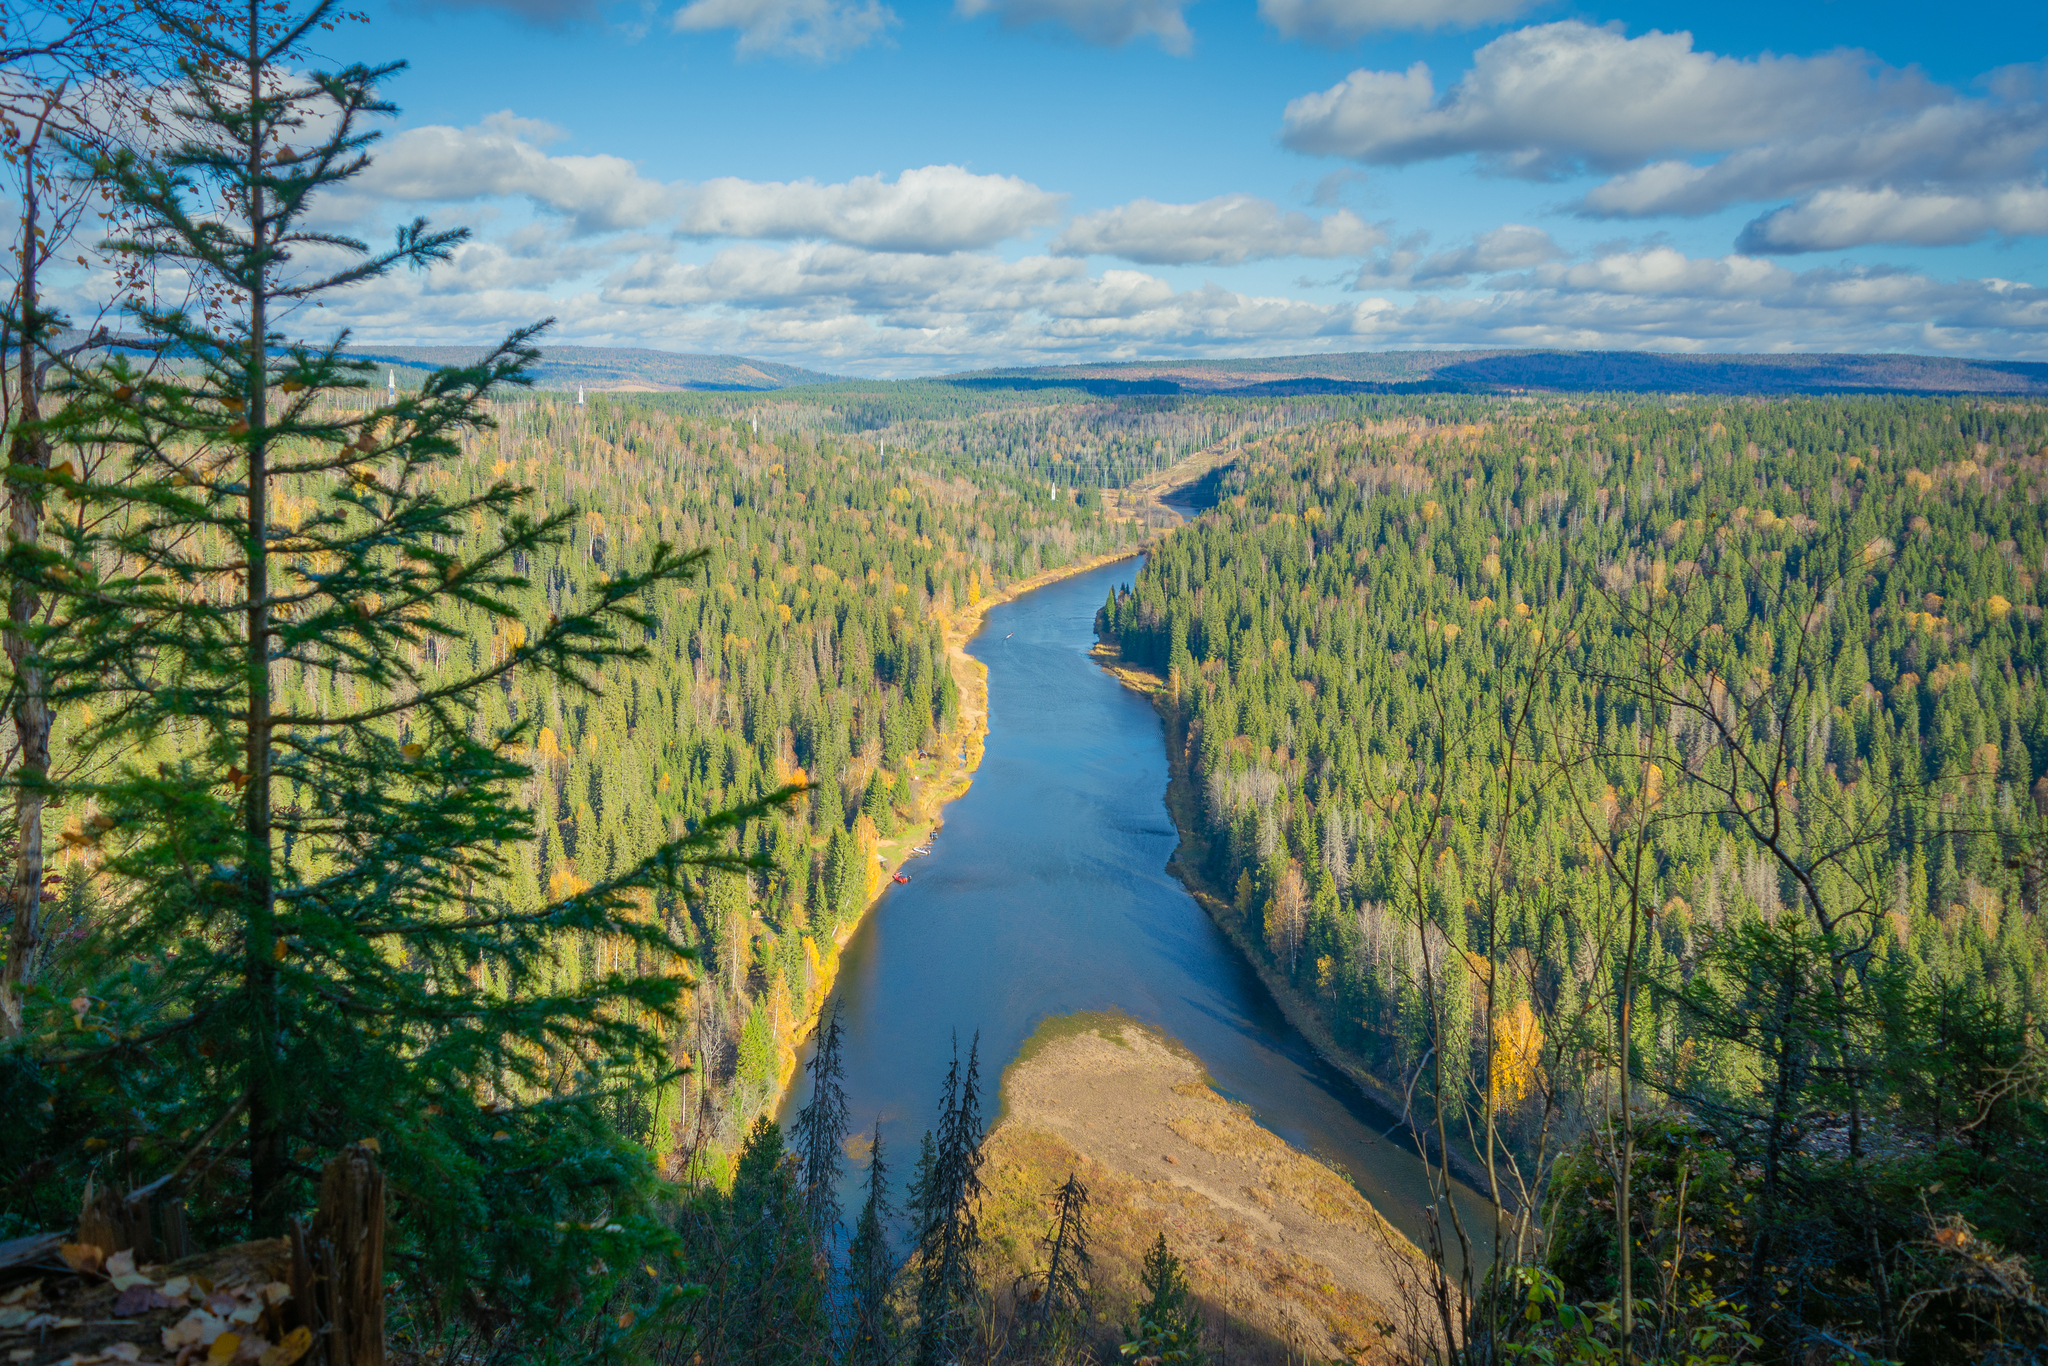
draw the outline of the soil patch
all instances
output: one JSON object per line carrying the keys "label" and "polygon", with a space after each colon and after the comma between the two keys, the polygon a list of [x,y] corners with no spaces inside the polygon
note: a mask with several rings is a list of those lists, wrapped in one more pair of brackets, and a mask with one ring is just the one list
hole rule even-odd
{"label": "soil patch", "polygon": [[1286,1144],[1212,1089],[1198,1061],[1170,1038],[1123,1016],[1083,1015],[1049,1020],[1003,1077],[1003,1117],[989,1139],[990,1245],[1022,1275],[1035,1264],[1048,1194],[1073,1170],[1089,1188],[1094,1225],[1095,1302],[1105,1325],[1128,1315],[1139,1293],[1139,1268],[1145,1251],[1160,1233],[1183,1263],[1224,1358],[1236,1363],[1387,1360],[1403,1270],[1419,1265],[1420,1255],[1341,1175]]}

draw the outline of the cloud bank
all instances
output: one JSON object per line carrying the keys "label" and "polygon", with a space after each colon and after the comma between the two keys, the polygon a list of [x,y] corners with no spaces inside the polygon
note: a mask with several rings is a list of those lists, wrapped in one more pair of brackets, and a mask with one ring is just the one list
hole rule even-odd
{"label": "cloud bank", "polygon": [[1591,172],[1608,175],[1569,206],[1582,218],[1627,219],[1706,215],[1737,205],[1794,200],[1758,215],[1735,244],[1746,253],[1786,254],[1880,244],[1931,246],[2047,233],[2048,106],[2039,69],[2015,67],[1987,75],[1980,95],[1966,96],[1860,52],[1842,51],[1811,57],[1738,58],[1696,50],[1690,34],[1651,32],[1631,39],[1618,28],[1570,21],[1523,28],[1475,51],[1471,67],[1444,91],[1424,63],[1399,71],[1357,69],[1335,86],[1291,100],[1283,115],[1282,141],[1297,151],[1386,166],[1471,156],[1482,171],[1543,181]]}
{"label": "cloud bank", "polygon": [[542,148],[565,137],[557,127],[502,111],[467,129],[436,125],[408,129],[383,144],[369,170],[349,187],[349,197],[418,202],[459,203],[497,197],[523,197],[544,210],[565,216],[580,234],[649,226],[669,213],[672,200],[667,186],[642,177],[632,162],[610,155],[549,156]]}
{"label": "cloud bank", "polygon": [[944,253],[985,247],[1052,222],[1060,216],[1065,200],[1015,176],[978,175],[951,164],[903,171],[892,184],[876,174],[832,185],[809,180],[783,183],[720,177],[682,192],[678,230],[686,236],[784,239],[816,238],[883,251]]}
{"label": "cloud bank", "polygon": [[1334,87],[1294,99],[1285,108],[1282,141],[1293,150],[1389,166],[1475,154],[1500,173],[1544,180],[1583,170],[1625,171],[1670,152],[1726,151],[1794,131],[1813,133],[1857,128],[1884,116],[1933,104],[1942,92],[1916,73],[1887,68],[1865,53],[1841,52],[1810,58],[1736,58],[1695,51],[1690,33],[1652,33],[1629,39],[1617,28],[1568,21],[1519,29],[1479,48],[1469,71],[1439,96],[1430,68],[1418,62],[1403,72],[1358,70]]}
{"label": "cloud bank", "polygon": [[1194,204],[1167,204],[1145,199],[1076,219],[1053,243],[1054,254],[1072,256],[1108,255],[1144,264],[1237,264],[1245,261],[1289,257],[1327,258],[1361,255],[1384,241],[1384,234],[1345,209],[1318,219],[1299,212],[1285,213],[1270,201],[1240,194],[1225,196]]}

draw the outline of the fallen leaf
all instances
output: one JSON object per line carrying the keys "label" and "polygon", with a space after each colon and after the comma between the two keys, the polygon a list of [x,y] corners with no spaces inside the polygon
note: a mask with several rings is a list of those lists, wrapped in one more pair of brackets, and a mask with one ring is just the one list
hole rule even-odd
{"label": "fallen leaf", "polygon": [[91,1273],[99,1270],[105,1258],[105,1252],[94,1244],[62,1244],[59,1249],[60,1257],[74,1272]]}
{"label": "fallen leaf", "polygon": [[309,1328],[300,1326],[288,1333],[281,1342],[268,1348],[260,1357],[260,1366],[293,1366],[309,1349],[314,1338]]}
{"label": "fallen leaf", "polygon": [[208,1346],[225,1333],[226,1323],[211,1313],[195,1309],[176,1323],[162,1330],[162,1342],[166,1350],[177,1352],[184,1348],[194,1346]]}
{"label": "fallen leaf", "polygon": [[208,1360],[214,1363],[226,1363],[233,1358],[242,1341],[241,1336],[231,1332],[224,1332],[215,1338],[208,1350]]}
{"label": "fallen leaf", "polygon": [[417,743],[407,743],[401,747],[401,754],[406,758],[412,760],[420,759],[426,753],[424,745]]}
{"label": "fallen leaf", "polygon": [[191,1277],[183,1275],[170,1278],[162,1285],[161,1291],[164,1295],[173,1299],[180,1299],[188,1296],[192,1288]]}
{"label": "fallen leaf", "polygon": [[289,1285],[283,1282],[273,1281],[262,1287],[261,1294],[263,1301],[269,1305],[275,1305],[283,1303],[291,1297],[291,1291]]}
{"label": "fallen leaf", "polygon": [[105,1350],[105,1355],[110,1359],[131,1362],[139,1360],[141,1356],[140,1346],[132,1342],[118,1342],[109,1345]]}
{"label": "fallen leaf", "polygon": [[155,1286],[145,1280],[139,1284],[123,1287],[113,1307],[113,1314],[118,1317],[128,1317],[158,1309],[174,1307],[183,1300],[168,1298]]}

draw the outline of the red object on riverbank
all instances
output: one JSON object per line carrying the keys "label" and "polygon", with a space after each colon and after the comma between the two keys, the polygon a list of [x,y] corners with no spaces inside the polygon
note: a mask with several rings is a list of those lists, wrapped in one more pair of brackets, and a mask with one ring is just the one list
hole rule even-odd
{"label": "red object on riverbank", "polygon": [[892,881],[899,884],[906,884],[911,881],[910,876],[900,873],[892,876]]}

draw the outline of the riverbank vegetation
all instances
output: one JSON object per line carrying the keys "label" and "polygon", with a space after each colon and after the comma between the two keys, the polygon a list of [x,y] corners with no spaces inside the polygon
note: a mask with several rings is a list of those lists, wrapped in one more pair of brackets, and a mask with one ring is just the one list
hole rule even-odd
{"label": "riverbank vegetation", "polygon": [[[1436,1350],[1489,1361],[1509,1348],[1530,1298],[1608,1301],[1614,1321],[1556,1337],[1661,1355],[1738,1315],[1778,1359],[2015,1360],[2048,1337],[2033,1279],[2047,1268],[2048,1189],[2038,1181],[2048,956],[2040,906],[2048,841],[2048,637],[2041,622],[2048,411],[2029,404],[1862,399],[1476,404],[1457,421],[1335,425],[1269,442],[1239,461],[1222,504],[1160,547],[1098,620],[1124,660],[1164,674],[1163,704],[1194,781],[1200,877],[1332,1036],[1411,1102],[1420,1128],[1473,1159],[1500,1191],[1503,1262],[1494,1280],[1437,1287]],[[1471,1243],[1444,1204],[1443,1246]]]}
{"label": "riverbank vegetation", "polygon": [[[1461,1151],[1497,1194],[1483,1241],[1449,1200],[1401,1322],[1325,1333],[1342,1350],[1468,1361],[1690,1359],[2006,1361],[2043,1351],[2043,889],[2048,843],[2043,409],[1984,401],[1182,397],[1137,389],[990,384],[574,401],[525,389],[534,331],[395,393],[328,338],[285,331],[319,295],[457,250],[462,236],[408,223],[383,254],[308,226],[309,207],[363,170],[391,67],[299,75],[335,6],[113,10],[59,0],[35,41],[7,45],[1,126],[24,212],[7,325],[8,933],[0,1005],[0,1326],[11,1361],[61,1360],[86,1324],[44,1311],[43,1273],[89,1283],[119,1325],[182,1314],[85,1360],[348,1361],[333,1317],[289,1324],[313,1290],[337,1171],[390,1198],[363,1295],[395,1352],[422,1361],[890,1362],[1204,1358],[1201,1249],[1153,1241],[1131,1274],[1085,1271],[1100,1211],[1081,1180],[1003,1185],[982,1132],[981,1060],[970,1031],[918,1154],[859,1148],[826,1029],[793,1138],[765,1118],[832,983],[839,940],[877,891],[877,848],[903,820],[922,820],[971,736],[949,646],[991,593],[1136,542],[1096,494],[1192,457],[1227,463],[1218,508],[1166,542],[1100,621],[1127,661],[1161,673],[1170,735],[1195,783],[1190,858],[1263,964],[1403,1100],[1433,1162]],[[63,333],[39,274],[84,223],[110,225],[103,332]],[[132,1268],[234,1242],[293,1264],[290,1282]],[[64,91],[149,90],[106,125],[64,121]],[[858,1212],[839,1207],[848,1154],[866,1167]]]}

